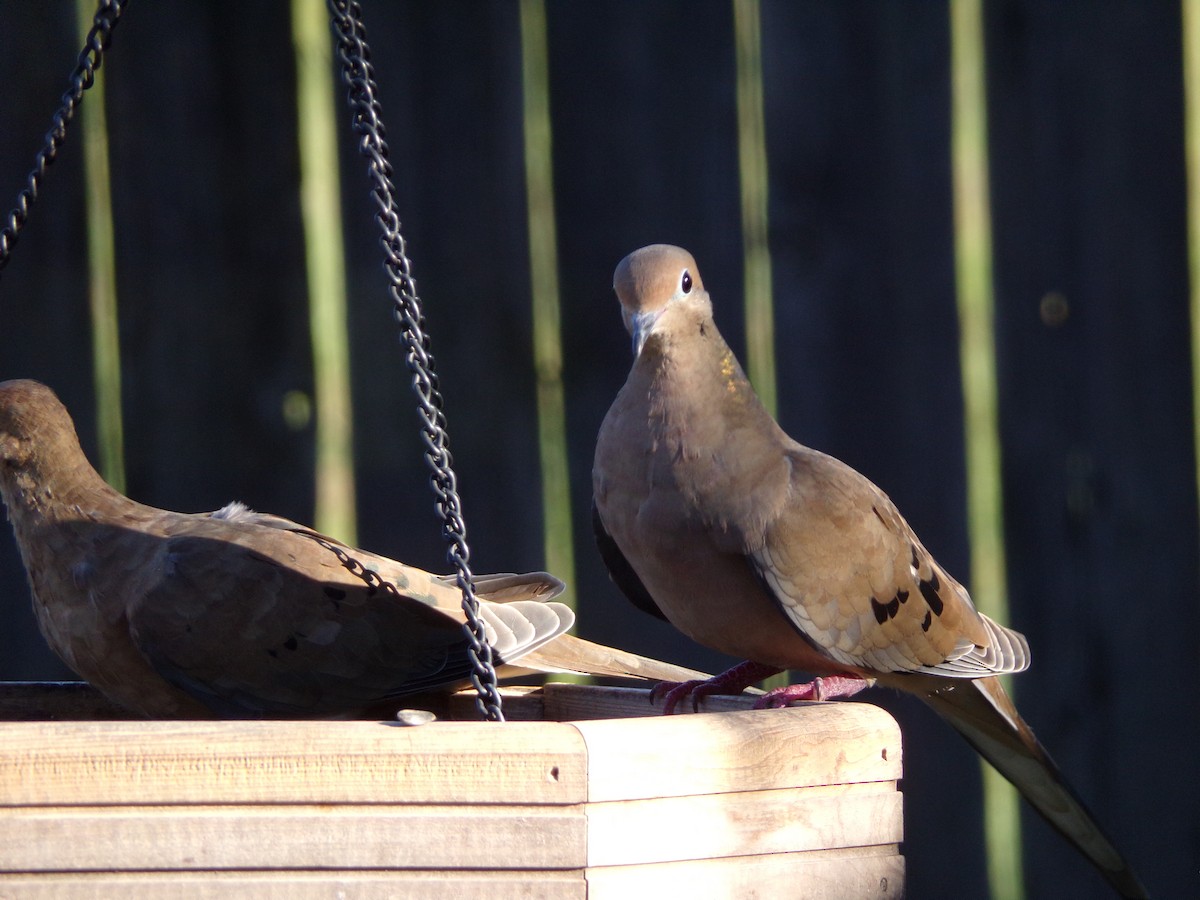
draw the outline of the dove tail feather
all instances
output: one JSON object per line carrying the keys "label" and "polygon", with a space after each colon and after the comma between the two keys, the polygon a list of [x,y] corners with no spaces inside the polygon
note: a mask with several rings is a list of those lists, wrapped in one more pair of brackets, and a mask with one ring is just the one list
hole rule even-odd
{"label": "dove tail feather", "polygon": [[[508,573],[475,576],[473,583],[476,595],[479,599],[499,603],[506,603],[516,600],[551,600],[562,594],[567,587],[560,579],[546,572],[531,572],[518,574]],[[456,587],[456,576],[447,575],[436,579],[449,587]]]}
{"label": "dove tail feather", "polygon": [[547,644],[521,657],[518,666],[542,672],[572,673],[606,677],[631,678],[676,682],[694,679],[707,679],[709,675],[686,668],[564,634]]}
{"label": "dove tail feather", "polygon": [[976,679],[944,683],[918,694],[1005,777],[1012,782],[1033,807],[1070,842],[1079,849],[1124,898],[1146,898],[1148,894],[1135,873],[1097,823],[1083,802],[1065,780],[1056,765],[1017,712],[997,678]]}

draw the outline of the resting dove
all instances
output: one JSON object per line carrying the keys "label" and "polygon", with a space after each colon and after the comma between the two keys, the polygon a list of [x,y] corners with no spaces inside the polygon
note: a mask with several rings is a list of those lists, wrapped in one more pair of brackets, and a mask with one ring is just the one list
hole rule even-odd
{"label": "resting dove", "polygon": [[[464,685],[470,673],[460,592],[453,581],[341,543],[283,518],[254,512],[237,502],[208,515],[167,512],[131,501],[106,484],[85,459],[68,412],[49,388],[31,380],[0,383],[0,487],[28,575],[39,625],[51,648],[76,672],[118,704],[148,717],[335,717],[359,714],[408,694]],[[676,667],[566,635],[575,618],[570,608],[552,601],[564,585],[550,574],[480,576],[475,583],[489,642],[504,675],[535,671],[657,678]]]}
{"label": "resting dove", "polygon": [[600,427],[593,470],[593,520],[599,547],[615,582],[639,608],[664,618],[699,644],[748,660],[709,682],[677,684],[667,695],[667,711],[690,692],[735,691],[782,669],[797,669],[828,677],[767,693],[763,706],[854,693],[873,682],[914,693],[944,717],[1127,897],[1147,895],[1135,874],[1093,819],[1014,707],[996,676],[1027,669],[1030,654],[1024,637],[977,612],[966,590],[935,562],[884,492],[841,461],[792,441],[764,408],[713,321],[711,302],[691,254],[675,246],[655,245],[635,251],[618,264],[613,281],[635,356],[631,372]]}

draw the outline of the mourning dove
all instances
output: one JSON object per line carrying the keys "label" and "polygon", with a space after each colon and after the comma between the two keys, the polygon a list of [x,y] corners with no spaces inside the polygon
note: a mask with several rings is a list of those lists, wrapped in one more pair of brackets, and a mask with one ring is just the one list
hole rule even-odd
{"label": "mourning dove", "polygon": [[792,441],[764,408],[714,323],[711,304],[692,255],[677,247],[658,244],[635,251],[618,265],[613,280],[636,360],[599,431],[593,472],[594,522],[598,543],[615,581],[638,607],[663,617],[699,644],[749,660],[703,685],[683,684],[667,694],[668,709],[691,691],[736,690],[782,669],[797,669],[829,677],[767,693],[764,706],[854,692],[873,682],[914,693],[941,714],[1127,897],[1147,896],[1136,875],[1100,829],[1018,713],[995,675],[1022,671],[1030,664],[1026,639],[976,611],[966,590],[932,558],[888,497],[869,480],[838,460]]}
{"label": "mourning dove", "polygon": [[[24,380],[0,383],[0,487],[30,581],[39,625],[50,646],[72,669],[118,704],[148,717],[333,717],[355,714],[413,692],[460,686],[470,677],[460,592],[452,580],[343,544],[293,522],[233,504],[210,514],[180,514],[137,504],[108,486],[87,462],[66,409],[46,385]],[[488,638],[503,675],[533,670],[657,678],[676,667],[565,635],[575,618],[569,607],[551,601],[564,587],[553,575],[535,574],[481,576],[475,583]]]}

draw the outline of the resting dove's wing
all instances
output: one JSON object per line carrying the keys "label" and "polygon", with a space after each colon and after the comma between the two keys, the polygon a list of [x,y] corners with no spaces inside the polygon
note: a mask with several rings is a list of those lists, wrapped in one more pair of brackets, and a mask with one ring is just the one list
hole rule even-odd
{"label": "resting dove's wing", "polygon": [[[30,580],[39,624],[49,643],[70,667],[116,702],[150,717],[349,715],[414,692],[461,686],[470,676],[460,592],[452,582],[410,566],[342,544],[295,523],[232,504],[212,514],[178,514],[138,504],[107,486],[85,459],[67,411],[48,388],[31,380],[0,383],[0,487]],[[476,586],[490,645],[504,675],[510,662],[521,669],[674,678],[689,671],[565,635],[575,618],[569,608],[552,600],[564,587],[553,575],[536,574],[481,576]]]}

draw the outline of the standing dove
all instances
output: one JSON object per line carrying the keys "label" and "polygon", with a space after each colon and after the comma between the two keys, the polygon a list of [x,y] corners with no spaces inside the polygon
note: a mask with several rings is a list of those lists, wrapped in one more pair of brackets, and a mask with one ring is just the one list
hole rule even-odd
{"label": "standing dove", "polygon": [[[332,717],[359,714],[411,693],[462,686],[471,674],[460,596],[454,581],[345,545],[286,519],[253,512],[237,502],[211,514],[183,514],[156,509],[127,499],[103,481],[84,456],[68,412],[49,388],[31,380],[0,382],[0,488],[28,575],[39,625],[50,646],[67,665],[118,704],[148,717]],[[569,607],[551,601],[564,587],[553,575],[537,574],[479,576],[476,586],[489,643],[504,674],[538,671],[675,679],[659,672],[679,668],[566,635],[575,618]]]}
{"label": "standing dove", "polygon": [[593,521],[600,550],[616,584],[641,609],[664,618],[698,643],[748,661],[709,681],[678,684],[666,694],[667,711],[688,695],[737,690],[783,669],[800,669],[827,678],[769,691],[762,705],[851,694],[873,682],[917,694],[962,734],[1126,897],[1147,896],[1136,875],[1102,831],[1019,715],[996,676],[1027,669],[1030,656],[1025,638],[977,612],[966,590],[933,560],[888,497],[868,479],[836,459],[792,441],[764,408],[714,323],[711,304],[692,255],[676,246],[654,245],[630,253],[615,270],[614,286],[636,355],[631,372],[600,427],[593,471]]}

